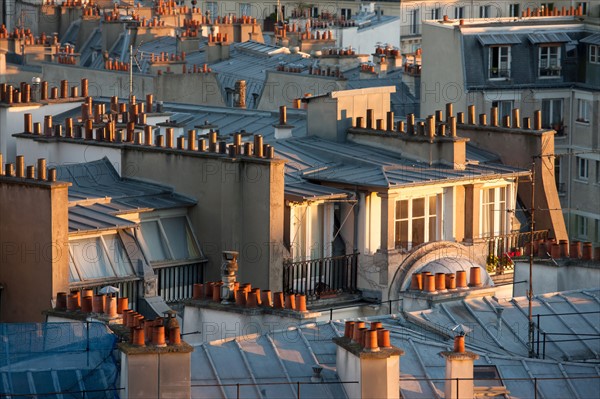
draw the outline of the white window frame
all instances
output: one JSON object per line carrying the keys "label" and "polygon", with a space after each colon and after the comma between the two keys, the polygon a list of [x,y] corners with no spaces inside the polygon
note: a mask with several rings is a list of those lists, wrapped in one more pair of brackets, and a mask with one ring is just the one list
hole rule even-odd
{"label": "white window frame", "polygon": [[577,176],[578,180],[585,181],[589,180],[589,160],[585,158],[581,157],[576,157],[577,169]]}
{"label": "white window frame", "polygon": [[[136,277],[135,267],[126,248],[119,235],[118,231],[114,230],[102,232],[102,234],[84,235],[78,235],[69,238],[69,248],[68,248],[70,260],[74,267],[78,279],[74,281],[69,280],[69,284],[76,284],[94,281],[100,281],[110,279],[125,279],[133,277]],[[79,264],[79,260],[73,255],[74,247],[78,241],[82,241],[84,240],[99,240],[100,248],[103,252],[105,257],[112,272],[111,276],[88,278],[83,278],[82,268],[86,266]],[[124,250],[124,255],[129,267],[130,275],[126,276],[119,275],[112,253],[103,236],[115,236],[122,246]]]}
{"label": "white window frame", "polygon": [[539,46],[538,57],[538,77],[543,79],[546,78],[556,78],[562,75],[561,57],[562,49],[560,45],[545,45]]}
{"label": "white window frame", "polygon": [[[511,77],[511,46],[505,45],[501,45],[497,46],[489,46],[489,72],[488,76],[490,80],[506,79]],[[498,51],[497,59],[499,64],[495,66],[493,65],[494,53]],[[501,68],[502,64],[506,62],[506,68]],[[506,50],[506,54],[503,56],[503,50]],[[494,74],[492,69],[496,69],[496,73]],[[503,62],[503,57],[505,59]]]}
{"label": "white window frame", "polygon": [[[559,104],[561,120],[560,123],[564,125],[564,99],[560,98],[545,98],[547,99],[542,99],[542,128],[554,129],[553,125],[552,116],[554,113],[554,108]],[[544,106],[543,105],[545,103],[549,104],[548,111],[548,121],[545,120]]]}
{"label": "white window frame", "polygon": [[414,9],[409,12],[410,22],[410,27],[409,25],[411,35],[418,35],[420,30],[420,14],[419,9]]}
{"label": "white window frame", "polygon": [[[507,233],[509,228],[508,227],[509,219],[506,212],[509,207],[510,190],[509,186],[503,185],[504,186],[484,187],[481,189],[480,202],[480,207],[479,230],[481,238],[488,237],[494,237],[503,235]],[[490,221],[489,231],[484,231],[484,213],[488,211],[486,208],[491,206],[492,219]],[[484,203],[484,192],[494,190],[494,197],[493,201]],[[500,195],[504,189],[504,196]]]}
{"label": "white window frame", "polygon": [[484,19],[491,18],[491,5],[481,5],[479,8],[479,18]]}
{"label": "white window frame", "polygon": [[[441,192],[428,195],[400,198],[396,199],[395,203],[394,222],[394,242],[396,247],[408,250],[412,249],[413,245],[412,240],[407,242],[406,247],[402,247],[402,244],[397,236],[396,232],[398,231],[397,225],[401,222],[407,222],[407,231],[410,239],[413,231],[413,220],[417,218],[413,218],[413,202],[416,200],[424,200],[424,215],[417,217],[424,220],[423,243],[439,240],[441,237],[441,230],[440,225],[442,220],[441,211],[443,200]],[[434,217],[430,211],[430,198],[435,197],[436,204],[435,217],[435,227],[436,231],[432,233],[429,227],[431,218]],[[398,213],[397,209],[401,202],[406,200],[408,205],[407,218],[398,218],[396,217]]]}
{"label": "white window frame", "polygon": [[243,16],[251,16],[252,10],[252,3],[239,3],[240,15]]}
{"label": "white window frame", "polygon": [[441,17],[442,11],[440,7],[435,7],[430,10],[430,14],[431,20],[437,20],[441,19]]}
{"label": "white window frame", "polygon": [[499,100],[497,101],[493,101],[492,103],[492,107],[497,107],[498,109],[498,117],[500,120],[505,116],[511,116],[512,118],[512,111],[515,107],[514,106],[514,100]]}
{"label": "white window frame", "polygon": [[577,100],[577,115],[576,122],[585,124],[589,124],[590,122],[590,111],[591,105],[589,101],[585,99],[579,98]]}
{"label": "white window frame", "polygon": [[595,64],[600,64],[600,46],[598,45],[589,45],[589,62]]}
{"label": "white window frame", "polygon": [[509,6],[509,16],[512,17],[520,17],[520,3],[511,3]]}
{"label": "white window frame", "polygon": [[[177,211],[173,212],[167,211],[159,214],[145,215],[140,222],[140,224],[144,223],[155,222],[157,223],[161,241],[165,246],[165,251],[169,258],[170,259],[158,260],[151,260],[150,251],[146,242],[143,237],[143,233],[138,238],[146,254],[146,258],[152,266],[175,263],[178,264],[195,263],[195,261],[200,260],[204,258],[199,242],[192,227],[191,222],[187,214]],[[177,218],[180,217],[185,217],[185,227],[187,231],[191,236],[195,249],[198,254],[198,256],[194,258],[177,258],[174,250],[170,243],[169,238],[162,223],[162,220],[172,218]]]}
{"label": "white window frame", "polygon": [[341,8],[340,13],[343,19],[344,18],[346,20],[350,20],[352,16],[352,9],[350,8]]}
{"label": "white window frame", "polygon": [[454,18],[457,19],[464,19],[465,17],[465,7],[463,6],[455,6],[454,11]]}
{"label": "white window frame", "polygon": [[576,7],[577,9],[581,4],[582,8],[582,15],[587,15],[588,11],[588,2],[577,2]]}

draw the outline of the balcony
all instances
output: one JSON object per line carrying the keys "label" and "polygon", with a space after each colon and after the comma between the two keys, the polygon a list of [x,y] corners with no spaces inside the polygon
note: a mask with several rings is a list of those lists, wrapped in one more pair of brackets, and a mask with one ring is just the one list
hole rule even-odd
{"label": "balcony", "polygon": [[506,79],[510,78],[510,69],[491,68],[489,71],[489,79],[500,79],[504,78]]}
{"label": "balcony", "polygon": [[485,237],[480,240],[488,243],[487,271],[491,274],[502,274],[507,271],[514,269],[513,257],[525,256],[528,253],[530,241],[545,240],[548,238],[549,230],[538,230],[533,232],[533,238],[530,232],[518,232],[490,237]]}
{"label": "balcony", "polygon": [[540,67],[539,70],[539,77],[560,77],[561,75],[562,68],[559,66],[552,66],[548,67]]}
{"label": "balcony", "polygon": [[284,260],[283,267],[283,289],[284,293],[289,294],[293,293],[306,295],[309,299],[313,300],[336,295],[342,293],[355,293],[357,289],[358,252],[353,254],[294,262],[290,259]]}

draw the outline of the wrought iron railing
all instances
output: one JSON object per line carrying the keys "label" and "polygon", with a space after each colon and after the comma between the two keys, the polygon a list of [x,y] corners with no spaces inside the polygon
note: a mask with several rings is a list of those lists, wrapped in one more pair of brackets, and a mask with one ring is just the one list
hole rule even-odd
{"label": "wrought iron railing", "polygon": [[[507,234],[482,238],[482,240],[488,243],[488,253],[487,262],[488,272],[501,274],[505,271],[514,269],[513,257],[523,256],[528,253],[531,237],[531,232],[516,232]],[[542,239],[547,240],[549,231],[547,230],[537,230],[533,232],[533,242]]]}
{"label": "wrought iron railing", "polygon": [[357,291],[358,252],[353,254],[294,262],[290,259],[284,260],[283,267],[283,289],[285,293],[292,293],[305,294],[311,299],[318,299],[325,296],[338,294],[344,292],[348,292],[352,293]]}
{"label": "wrought iron railing", "polygon": [[203,263],[192,263],[183,265],[159,267],[154,267],[154,271],[158,277],[158,294],[167,302],[173,302],[186,299],[191,299],[193,295],[193,284],[203,282]]}

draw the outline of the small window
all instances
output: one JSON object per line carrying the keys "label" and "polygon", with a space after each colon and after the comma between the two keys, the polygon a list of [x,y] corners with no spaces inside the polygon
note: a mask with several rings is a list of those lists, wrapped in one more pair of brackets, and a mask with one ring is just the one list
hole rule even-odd
{"label": "small window", "polygon": [[588,10],[587,9],[587,2],[578,2],[577,5],[577,7],[581,7],[582,16],[583,15],[587,15]]}
{"label": "small window", "polygon": [[509,16],[512,17],[519,17],[520,15],[520,4],[518,3],[513,3],[509,5]]}
{"label": "small window", "polygon": [[498,116],[500,120],[506,116],[512,116],[512,109],[514,109],[514,102],[511,100],[506,100],[502,101],[493,101],[492,103],[492,107],[497,107],[498,109]]}
{"label": "small window", "polygon": [[413,9],[415,10],[410,11],[410,34],[414,35],[419,33],[419,22],[420,24],[419,17],[419,10],[417,9]]}
{"label": "small window", "polygon": [[589,177],[589,160],[584,158],[578,157],[576,157],[577,161],[577,166],[578,178],[582,180],[586,180],[587,181]]}
{"label": "small window", "polygon": [[542,127],[546,129],[554,129],[557,133],[558,136],[563,136],[565,133],[563,123],[564,125],[563,116],[563,99],[543,99],[542,102]]}
{"label": "small window", "polygon": [[210,18],[214,18],[219,15],[219,10],[218,3],[216,2],[207,2],[206,5],[206,12],[207,10],[210,14]]}
{"label": "small window", "polygon": [[491,46],[489,49],[489,67],[490,65],[489,74],[489,78],[492,79],[510,78],[510,64],[511,48],[508,46]]}
{"label": "small window", "polygon": [[548,46],[541,46],[539,49],[539,77],[557,77],[561,76],[561,50],[560,46],[552,45]]}
{"label": "small window", "polygon": [[484,5],[479,7],[479,18],[490,18],[491,16],[491,6],[489,5]]}
{"label": "small window", "polygon": [[141,226],[142,235],[148,249],[151,262],[156,262],[173,261],[195,259],[201,257],[201,253],[197,245],[186,217],[184,216],[179,216],[175,217],[162,217],[156,220],[142,221]]}
{"label": "small window", "polygon": [[69,242],[70,254],[70,281],[72,282],[106,278],[123,277],[131,276],[135,274],[129,258],[122,242],[116,233],[89,238],[73,240]]}
{"label": "small window", "polygon": [[552,11],[554,10],[554,3],[550,2],[542,2],[544,3],[540,3],[540,7],[542,10],[542,11],[546,9],[551,12]]}
{"label": "small window", "polygon": [[241,3],[239,4],[240,10],[240,15],[245,16],[250,16],[252,11],[251,4],[252,3]]}
{"label": "small window", "polygon": [[352,12],[351,9],[347,8],[343,8],[342,7],[341,12],[342,19],[346,20],[350,20],[352,16]]}
{"label": "small window", "polygon": [[577,99],[577,122],[584,123],[589,123],[590,104],[588,100],[582,99]]}
{"label": "small window", "polygon": [[437,8],[432,9],[430,15],[430,19],[435,20],[441,19],[441,8],[437,7]]}
{"label": "small window", "polygon": [[311,10],[311,14],[313,18],[319,18],[319,8],[317,7],[312,7]]}
{"label": "small window", "polygon": [[576,215],[576,225],[578,237],[581,238],[585,239],[588,237],[588,233],[587,218],[584,217],[580,215]]}
{"label": "small window", "polygon": [[589,48],[589,62],[591,63],[600,64],[600,46],[596,45],[590,45]]}
{"label": "small window", "polygon": [[454,18],[457,19],[464,19],[465,17],[465,7],[463,6],[455,6],[454,11]]}

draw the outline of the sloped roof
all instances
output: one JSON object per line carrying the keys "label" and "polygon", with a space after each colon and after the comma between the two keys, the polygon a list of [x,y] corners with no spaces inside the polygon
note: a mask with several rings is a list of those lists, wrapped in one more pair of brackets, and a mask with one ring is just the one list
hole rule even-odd
{"label": "sloped roof", "polygon": [[[504,300],[488,297],[482,298],[472,298],[440,305],[433,309],[422,311],[410,312],[410,319],[423,326],[430,326],[450,334],[448,326],[463,324],[474,330],[467,337],[470,344],[482,351],[505,355],[528,356],[528,298],[522,297]],[[534,319],[537,324],[537,315],[540,315],[541,338],[546,332],[546,359],[561,360],[600,360],[600,332],[598,322],[600,315],[600,288],[540,295],[534,297],[533,306]],[[498,328],[498,308],[502,309],[502,325]]]}
{"label": "sloped roof", "polygon": [[350,142],[339,143],[321,139],[313,136],[274,141],[273,144],[279,157],[289,160],[288,171],[292,174],[312,181],[331,182],[374,187],[395,187],[497,175],[504,174],[522,173],[522,170],[495,163],[468,164],[464,170],[457,170],[445,165],[430,165],[424,162],[414,161],[396,153]]}
{"label": "sloped roof", "polygon": [[62,165],[57,167],[58,180],[73,183],[69,190],[69,232],[94,231],[131,227],[137,225],[127,220],[117,216],[120,214],[136,211],[146,211],[193,206],[197,201],[176,193],[170,188],[162,185],[144,182],[133,179],[120,177],[108,159],[104,158],[100,160],[86,163]]}
{"label": "sloped roof", "polygon": [[[296,382],[310,382],[313,365],[318,364],[323,367],[322,376],[325,384],[301,384],[302,396],[318,398],[342,398],[347,397],[340,385],[335,383],[339,378],[336,373],[336,354],[337,346],[331,339],[343,335],[344,327],[343,320],[298,326],[258,335],[240,336],[234,339],[221,340],[199,345],[192,354],[192,397],[236,398],[236,383],[250,383],[258,386],[240,386],[241,397],[262,397],[297,398]],[[592,398],[597,394],[597,384],[565,380],[564,377],[599,377],[600,373],[596,365],[552,360],[531,359],[524,357],[490,353],[471,346],[467,335],[467,349],[479,354],[479,359],[475,361],[475,366],[496,366],[502,382],[476,381],[476,386],[505,385],[511,397],[528,398],[534,397],[534,378],[538,378],[537,385],[538,392],[546,399],[563,399],[569,397]],[[389,315],[366,319],[372,321],[381,321],[384,328],[390,330],[391,343],[405,352],[400,361],[400,395],[406,399],[421,399],[444,398],[445,359],[438,354],[452,349],[452,341],[433,336],[422,329],[416,330],[406,327],[407,323],[399,316]],[[232,384],[232,386],[219,388],[217,384]],[[284,383],[279,385],[267,385],[273,382]],[[598,381],[590,378],[589,382]]]}

